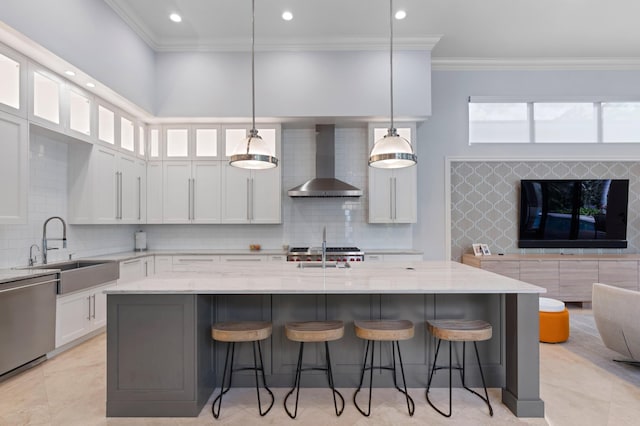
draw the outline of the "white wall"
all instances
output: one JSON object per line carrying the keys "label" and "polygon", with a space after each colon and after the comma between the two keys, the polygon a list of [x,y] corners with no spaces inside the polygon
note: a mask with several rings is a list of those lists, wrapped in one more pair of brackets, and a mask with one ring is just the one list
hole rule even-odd
{"label": "white wall", "polygon": [[[33,132],[30,137],[30,174],[28,208],[28,223],[24,225],[0,225],[0,268],[4,268],[27,265],[31,243],[41,247],[43,224],[48,217],[55,216],[67,217],[67,144]],[[48,252],[49,263],[68,259],[69,253],[73,253],[75,258],[125,251],[133,249],[133,235],[135,228],[131,226],[78,226],[67,225],[68,249],[53,250]],[[62,227],[59,221],[53,220],[47,227],[47,236],[55,238],[62,236]],[[50,247],[61,247],[61,242],[50,242]],[[38,263],[41,263],[42,255],[38,254]]]}
{"label": "white wall", "polygon": [[120,17],[102,0],[2,0],[0,7],[0,20],[36,42],[147,111],[154,112],[155,54],[138,35],[124,23]]}
{"label": "white wall", "polygon": [[[264,117],[389,117],[389,78],[388,53],[381,51],[331,52],[257,52],[255,56],[256,80],[256,115]],[[158,116],[176,116],[251,117],[251,57],[249,52],[235,53],[188,52],[172,53],[157,53],[156,112]],[[395,113],[397,117],[427,117],[430,113],[430,51],[399,51],[394,53],[394,81]]]}
{"label": "white wall", "polygon": [[595,145],[549,144],[510,144],[468,145],[468,123],[467,100],[469,96],[531,96],[536,95],[559,96],[619,96],[640,98],[640,71],[433,71],[432,76],[432,116],[417,129],[419,149],[418,188],[418,208],[419,220],[414,229],[415,248],[424,250],[426,259],[448,259],[450,254],[445,252],[445,157],[494,158],[512,158],[516,159],[543,158],[568,159],[590,157],[595,159],[610,158],[640,158],[640,144],[599,144]]}

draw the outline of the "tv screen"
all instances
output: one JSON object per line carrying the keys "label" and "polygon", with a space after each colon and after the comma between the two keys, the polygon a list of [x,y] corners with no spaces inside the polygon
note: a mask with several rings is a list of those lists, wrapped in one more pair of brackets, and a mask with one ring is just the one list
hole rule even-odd
{"label": "tv screen", "polygon": [[626,234],[629,180],[623,179],[595,179],[593,180],[521,180],[520,202],[519,248],[627,248]]}

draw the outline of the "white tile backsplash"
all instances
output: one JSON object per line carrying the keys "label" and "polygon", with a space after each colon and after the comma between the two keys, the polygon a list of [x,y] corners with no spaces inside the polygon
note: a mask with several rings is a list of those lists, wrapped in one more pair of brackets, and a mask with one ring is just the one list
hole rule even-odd
{"label": "white tile backsplash", "polygon": [[[282,225],[67,225],[68,249],[49,251],[49,262],[67,259],[70,252],[77,258],[124,251],[133,250],[133,233],[140,228],[146,231],[149,249],[215,249],[226,248],[237,249],[248,248],[249,244],[261,244],[264,249],[278,249],[284,244],[295,245],[321,245],[323,225],[327,227],[327,240],[329,245],[354,245],[366,249],[381,248],[400,249],[413,247],[412,225],[367,224],[368,195],[367,180],[367,128],[363,127],[336,127],[336,177],[362,189],[365,194],[359,198],[321,198],[293,199],[287,196],[287,190],[315,176],[315,127],[286,129],[282,131]],[[41,244],[43,222],[51,216],[67,217],[67,161],[68,144],[32,132],[30,144],[29,216],[27,225],[0,225],[0,267],[27,265],[30,244]],[[55,237],[62,233],[59,223],[53,220],[48,228],[48,234]]]}
{"label": "white tile backsplash", "polygon": [[[30,160],[28,214],[28,223],[23,225],[0,225],[0,268],[28,265],[29,249],[32,244],[41,245],[44,220],[52,216],[60,216],[67,219],[67,161],[68,145],[32,131],[30,138]],[[130,225],[96,226],[67,225],[68,246],[63,250],[59,241],[51,242],[49,247],[61,247],[48,252],[49,263],[67,259],[71,253],[77,258],[129,250],[133,249],[133,233],[136,228]],[[56,238],[62,236],[62,227],[59,221],[55,220],[50,222],[47,228],[48,236]],[[42,254],[37,254],[38,264],[42,259]]]}

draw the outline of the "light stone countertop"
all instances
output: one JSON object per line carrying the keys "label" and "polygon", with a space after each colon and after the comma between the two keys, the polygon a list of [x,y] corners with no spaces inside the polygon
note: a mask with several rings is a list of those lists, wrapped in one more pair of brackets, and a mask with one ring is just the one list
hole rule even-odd
{"label": "light stone countertop", "polygon": [[247,263],[222,264],[213,271],[200,273],[194,272],[175,272],[152,276],[106,290],[107,294],[327,294],[427,294],[440,293],[455,294],[544,293],[547,289],[452,261],[424,261],[420,262],[365,263],[353,264],[351,268],[298,268],[296,263],[270,263],[258,265]]}

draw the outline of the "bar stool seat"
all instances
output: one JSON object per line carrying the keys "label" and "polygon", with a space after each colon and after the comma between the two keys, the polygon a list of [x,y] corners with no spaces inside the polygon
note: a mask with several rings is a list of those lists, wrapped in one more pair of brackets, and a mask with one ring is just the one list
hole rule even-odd
{"label": "bar stool seat", "polygon": [[[330,389],[332,393],[336,415],[340,416],[344,410],[345,403],[343,397],[334,385],[330,355],[328,342],[337,340],[343,337],[344,333],[344,323],[341,321],[308,321],[304,322],[289,322],[285,324],[285,334],[289,340],[300,342],[299,353],[293,387],[287,394],[284,400],[284,409],[291,418],[295,418],[297,414],[301,377],[302,371],[317,370],[326,371]],[[325,347],[326,361],[326,367],[320,367],[316,366],[303,368],[302,363],[304,347],[304,343],[324,343]],[[287,405],[288,398],[292,395],[296,390],[295,408],[292,414]],[[341,407],[339,410],[336,395],[341,401]]]}
{"label": "bar stool seat", "polygon": [[[272,323],[263,321],[243,321],[241,322],[229,322],[215,323],[211,328],[211,335],[214,340],[227,343],[227,347],[220,394],[214,400],[212,406],[212,413],[215,419],[219,418],[222,398],[231,388],[233,371],[251,370],[255,372],[255,378],[259,412],[261,416],[266,415],[272,407],[275,399],[273,394],[266,384],[260,341],[269,338],[272,333]],[[253,342],[253,349],[254,367],[247,367],[234,369],[234,365],[235,343]],[[271,402],[267,409],[263,412],[260,396],[258,378],[258,372],[261,372],[264,388],[270,394]],[[258,351],[260,366],[258,364],[256,354],[256,346]],[[228,384],[225,390],[225,379],[228,373]]]}
{"label": "bar stool seat", "polygon": [[212,339],[223,342],[243,342],[263,340],[268,338],[272,333],[272,325],[270,322],[262,321],[245,321],[241,322],[231,322],[217,323],[212,326]]}
{"label": "bar stool seat", "polygon": [[[407,340],[413,338],[415,329],[413,323],[408,320],[358,320],[353,322],[356,336],[367,341],[366,346],[360,382],[358,387],[353,396],[353,400],[354,404],[360,413],[367,417],[371,414],[371,402],[373,375],[373,370],[391,370],[393,373],[393,379],[395,388],[405,395],[409,415],[413,416],[415,409],[415,405],[413,399],[408,395],[399,344],[399,340]],[[391,343],[392,351],[392,366],[374,366],[375,341],[387,341]],[[358,404],[357,399],[357,395],[360,391],[363,383],[365,371],[370,370],[370,380],[368,404],[368,408],[365,412]],[[404,388],[402,389],[398,386],[396,378],[396,363],[395,358],[396,348],[397,350]],[[371,353],[369,366],[367,366],[367,359],[370,349]]]}
{"label": "bar stool seat", "polygon": [[[441,319],[439,320],[430,320],[426,322],[428,331],[437,339],[437,346],[432,369],[428,381],[426,392],[426,397],[427,401],[437,412],[446,417],[450,417],[452,412],[452,369],[456,369],[461,371],[461,378],[463,388],[480,397],[488,406],[490,415],[493,416],[493,410],[490,403],[481,365],[477,347],[477,342],[491,339],[492,335],[492,327],[490,323],[480,320],[452,319]],[[436,365],[440,345],[443,340],[449,341],[449,411],[446,413],[436,407],[429,398],[429,392],[433,376],[436,370],[448,368],[442,367]],[[473,342],[477,361],[484,390],[484,397],[465,385],[465,372],[466,342]],[[452,342],[463,342],[462,366],[452,367]]]}
{"label": "bar stool seat", "polygon": [[289,340],[300,342],[324,342],[337,340],[343,337],[344,333],[344,325],[342,321],[308,321],[306,322],[289,322],[285,324],[285,329],[286,335]]}

